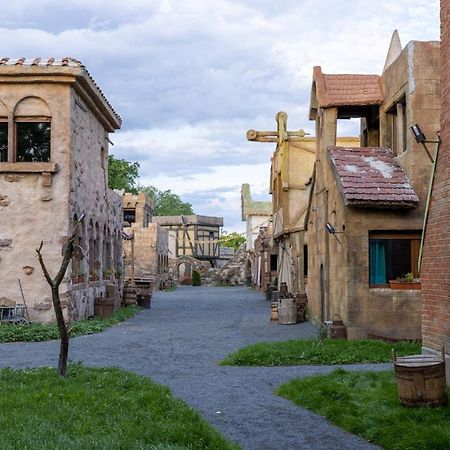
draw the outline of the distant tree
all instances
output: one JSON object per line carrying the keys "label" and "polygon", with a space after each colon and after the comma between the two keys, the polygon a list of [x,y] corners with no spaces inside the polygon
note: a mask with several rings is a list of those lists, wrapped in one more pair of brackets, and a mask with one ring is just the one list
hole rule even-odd
{"label": "distant tree", "polygon": [[152,198],[154,206],[153,215],[156,216],[168,216],[189,215],[193,215],[194,213],[192,206],[190,203],[182,201],[179,195],[176,194],[169,190],[162,191],[153,186],[150,186],[139,189],[145,192]]}
{"label": "distant tree", "polygon": [[137,161],[133,163],[123,159],[117,159],[113,156],[109,154],[108,180],[108,184],[111,189],[125,190],[125,192],[130,192],[135,194],[138,192],[137,183],[138,173],[140,165]]}
{"label": "distant tree", "polygon": [[241,245],[245,243],[246,239],[243,235],[236,232],[227,233],[225,230],[219,240],[220,245],[227,247],[232,248],[236,251]]}

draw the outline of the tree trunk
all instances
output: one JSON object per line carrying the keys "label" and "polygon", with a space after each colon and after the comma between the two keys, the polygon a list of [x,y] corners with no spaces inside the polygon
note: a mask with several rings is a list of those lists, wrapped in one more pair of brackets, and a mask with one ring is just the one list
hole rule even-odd
{"label": "tree trunk", "polygon": [[59,285],[53,285],[51,289],[52,291],[52,299],[56,317],[57,323],[58,328],[60,336],[60,351],[58,363],[57,373],[63,377],[67,377],[67,367],[69,344],[69,332],[66,325],[64,318],[59,295]]}
{"label": "tree trunk", "polygon": [[52,300],[55,312],[57,324],[60,336],[60,351],[58,363],[57,373],[63,377],[67,377],[67,370],[70,330],[65,322],[59,294],[59,287],[62,282],[74,250],[75,232],[79,224],[84,217],[84,213],[73,227],[72,235],[69,238],[63,256],[63,260],[57,274],[53,280],[48,272],[41,253],[43,242],[41,242],[39,249],[36,249],[38,259],[46,279],[51,288],[52,296]]}

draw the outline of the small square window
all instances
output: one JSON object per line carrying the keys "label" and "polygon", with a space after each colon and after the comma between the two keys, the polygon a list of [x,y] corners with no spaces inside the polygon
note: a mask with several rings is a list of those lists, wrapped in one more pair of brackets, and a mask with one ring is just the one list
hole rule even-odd
{"label": "small square window", "polygon": [[8,158],[8,123],[6,122],[0,122],[0,162],[7,162]]}
{"label": "small square window", "polygon": [[50,145],[51,129],[50,122],[18,122],[16,125],[17,140],[16,151],[16,158],[17,162],[46,162],[50,161]]}
{"label": "small square window", "polygon": [[136,210],[134,209],[124,209],[124,221],[130,223],[130,224],[136,222]]}

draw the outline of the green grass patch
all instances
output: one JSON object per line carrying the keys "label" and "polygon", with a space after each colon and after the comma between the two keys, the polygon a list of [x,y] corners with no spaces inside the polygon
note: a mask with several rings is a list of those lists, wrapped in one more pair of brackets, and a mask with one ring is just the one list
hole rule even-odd
{"label": "green grass patch", "polygon": [[[13,342],[36,342],[59,339],[59,332],[56,324],[44,324],[34,323],[23,325],[16,325],[8,323],[0,324],[0,343]],[[86,319],[72,322],[72,330],[71,337],[88,334],[92,334],[100,332],[135,315],[141,308],[133,306],[118,309],[112,316],[104,319],[96,318]]]}
{"label": "green grass patch", "polygon": [[185,449],[235,449],[240,448],[227,441],[196,412],[182,401],[173,397],[168,388],[157,384],[146,378],[117,369],[90,368],[70,364],[68,380],[57,376],[54,369],[46,368],[17,371],[6,369],[0,370],[0,446],[1,450],[24,449],[136,449],[180,450]]}
{"label": "green grass patch", "polygon": [[411,409],[404,407],[399,403],[394,372],[349,372],[342,370],[337,370],[328,375],[294,380],[279,387],[277,394],[325,417],[335,424],[369,441],[389,450],[448,450],[450,446],[450,406],[435,408],[428,407]]}
{"label": "green grass patch", "polygon": [[292,340],[281,342],[266,342],[254,344],[243,348],[227,356],[220,364],[224,365],[257,366],[319,365],[349,364],[360,363],[378,363],[391,362],[391,349],[394,348],[398,356],[420,353],[420,345],[416,343],[406,342],[389,343],[378,340],[336,340],[328,339],[322,340],[311,339],[307,340]]}
{"label": "green grass patch", "polygon": [[165,292],[172,292],[176,290],[178,286],[177,285],[173,285],[173,286],[168,287],[162,290]]}

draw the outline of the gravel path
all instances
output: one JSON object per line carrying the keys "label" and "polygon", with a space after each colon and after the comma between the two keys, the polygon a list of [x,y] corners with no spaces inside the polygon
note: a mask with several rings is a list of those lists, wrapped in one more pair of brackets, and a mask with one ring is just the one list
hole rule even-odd
{"label": "gravel path", "polygon": [[[151,309],[100,334],[78,337],[71,340],[70,359],[94,366],[116,366],[151,378],[157,382],[171,387],[173,393],[187,402],[230,439],[237,442],[245,449],[270,450],[301,449],[371,449],[377,448],[327,422],[329,421],[272,394],[277,386],[293,378],[328,373],[337,367],[307,366],[262,368],[248,367],[221,367],[216,363],[230,352],[251,343],[314,336],[315,330],[309,323],[286,326],[271,324],[269,320],[269,304],[256,292],[245,288],[181,287],[172,292],[159,292],[154,296]],[[41,343],[13,343],[0,345],[0,367],[12,367],[19,368],[55,365],[58,352],[58,341]],[[386,369],[390,365],[354,365],[346,367],[352,370],[373,370]]]}

